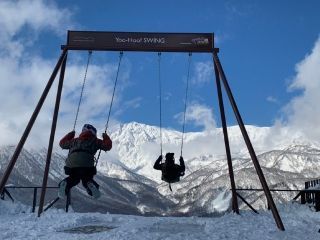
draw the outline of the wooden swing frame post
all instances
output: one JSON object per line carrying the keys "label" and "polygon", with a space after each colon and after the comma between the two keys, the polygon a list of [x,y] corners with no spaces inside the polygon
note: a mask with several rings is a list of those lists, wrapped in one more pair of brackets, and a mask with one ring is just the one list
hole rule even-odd
{"label": "wooden swing frame post", "polygon": [[217,67],[215,63],[214,65],[214,69],[216,80],[217,91],[221,120],[223,131],[225,146],[226,153],[228,165],[228,168],[230,180],[232,195],[232,207],[233,211],[239,214],[239,208],[237,198],[236,188],[235,184],[233,168],[232,164],[232,160],[229,141],[228,134],[226,119],[225,115],[223,99],[222,94],[221,82],[219,72]]}
{"label": "wooden swing frame post", "polygon": [[42,95],[19,142],[0,183],[0,192],[2,192],[34,123],[61,66],[60,76],[55,105],[47,155],[38,214],[39,217],[43,210],[46,189],[57,121],[65,71],[67,58],[67,53],[69,50],[104,51],[117,51],[164,52],[210,53],[212,54],[217,87],[218,98],[225,145],[230,179],[232,192],[232,208],[234,212],[239,213],[233,169],[232,165],[232,161],[222,94],[221,81],[227,94],[253,163],[271,209],[278,228],[284,230],[282,222],[263,174],[235,101],[218,56],[218,49],[214,47],[214,37],[213,33],[159,33],[137,32],[107,32],[85,31],[68,31],[67,45],[60,46],[63,51],[46,86]]}
{"label": "wooden swing frame post", "polygon": [[49,171],[50,167],[52,152],[57,122],[58,116],[61,97],[66,66],[67,58],[67,50],[61,67],[59,80],[54,111],[53,116],[51,131],[49,141],[48,149],[47,153],[46,162],[43,180],[40,199],[38,213],[38,217],[41,217],[40,216],[43,211],[45,196],[47,185]]}
{"label": "wooden swing frame post", "polygon": [[218,56],[218,50],[214,50],[213,55],[214,65],[220,75],[229,100],[236,118],[241,131],[242,135],[244,139],[251,158],[255,168],[261,184],[272,212],[274,218],[276,222],[277,226],[280,230],[284,231],[285,229],[280,216],[278,212],[274,202],[270,191],[261,168],[253,147],[247,132],[241,116],[229,85],[223,69]]}

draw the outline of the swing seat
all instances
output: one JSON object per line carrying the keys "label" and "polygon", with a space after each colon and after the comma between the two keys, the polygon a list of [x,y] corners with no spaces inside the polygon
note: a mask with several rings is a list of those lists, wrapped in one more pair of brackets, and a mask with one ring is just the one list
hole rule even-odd
{"label": "swing seat", "polygon": [[65,166],[64,169],[66,175],[74,175],[72,174],[79,175],[95,175],[97,174],[97,170],[95,166],[93,167],[78,167],[72,168]]}
{"label": "swing seat", "polygon": [[166,182],[169,183],[175,183],[180,181],[180,175],[181,177],[180,173],[179,175],[166,174],[162,174],[162,175],[161,179]]}
{"label": "swing seat", "polygon": [[168,183],[176,183],[180,181],[180,177],[179,177],[175,179],[168,179],[162,178],[162,180]]}

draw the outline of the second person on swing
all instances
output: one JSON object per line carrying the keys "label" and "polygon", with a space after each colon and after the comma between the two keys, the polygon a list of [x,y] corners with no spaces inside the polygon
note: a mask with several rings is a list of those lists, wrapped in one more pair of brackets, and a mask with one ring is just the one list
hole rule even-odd
{"label": "second person on swing", "polygon": [[185,168],[184,160],[182,156],[179,157],[180,165],[174,163],[174,153],[167,153],[165,156],[165,163],[161,163],[163,157],[160,155],[156,161],[154,165],[154,169],[163,171],[162,172],[162,180],[167,182],[170,183],[174,183],[180,181],[180,176],[184,176]]}
{"label": "second person on swing", "polygon": [[75,138],[75,131],[70,132],[65,136],[61,139],[59,144],[62,149],[68,149],[69,151],[67,159],[66,158],[65,175],[70,175],[59,183],[59,189],[58,196],[63,199],[69,192],[72,187],[76,185],[82,180],[82,184],[86,189],[88,194],[94,198],[99,198],[101,194],[99,190],[99,185],[92,179],[96,173],[95,161],[94,156],[99,149],[106,151],[111,150],[112,146],[112,142],[109,136],[105,133],[102,134],[103,140],[97,138],[97,132],[96,128],[89,124],[85,124],[82,129],[81,135]]}

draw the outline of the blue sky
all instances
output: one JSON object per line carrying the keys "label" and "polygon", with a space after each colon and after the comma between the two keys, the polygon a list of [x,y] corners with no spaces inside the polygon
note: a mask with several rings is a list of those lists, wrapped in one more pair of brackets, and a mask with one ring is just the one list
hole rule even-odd
{"label": "blue sky", "polygon": [[[319,37],[320,1],[312,0],[304,2],[296,0],[284,1],[171,1],[89,1],[57,1],[33,0],[31,1],[2,1],[2,13],[3,35],[8,43],[3,45],[0,54],[6,57],[10,48],[14,49],[14,54],[5,61],[17,60],[19,68],[23,65],[27,73],[27,65],[48,64],[42,69],[52,69],[60,53],[60,45],[65,43],[67,30],[123,31],[164,32],[215,32],[216,46],[220,48],[219,55],[245,123],[260,126],[272,126],[277,119],[286,119],[290,116],[284,111],[293,99],[302,94],[304,88],[299,87],[292,91],[287,90],[297,76],[297,64],[305,59],[311,52]],[[115,121],[122,122],[136,121],[152,125],[159,125],[159,105],[157,75],[157,53],[130,53],[124,54],[116,100],[112,115]],[[211,55],[207,54],[192,54],[191,81],[189,96],[189,106],[191,111],[188,117],[187,131],[196,131],[201,130],[212,122],[212,113],[218,127],[220,123],[216,90],[213,76]],[[163,105],[163,126],[180,130],[179,113],[183,112],[183,105],[188,56],[182,53],[168,53],[162,55]],[[99,107],[90,121],[104,122],[109,105],[102,106],[103,98],[110,99],[110,88],[114,80],[118,54],[114,52],[104,53],[100,52],[93,55],[92,63],[94,67],[89,68],[87,93],[91,94],[84,98],[86,102],[80,111],[87,111]],[[67,113],[67,109],[75,111],[86,59],[86,52],[72,52],[69,56],[64,99],[70,99],[67,103],[62,101],[62,115]],[[236,124],[229,105],[225,102],[228,124],[232,125]],[[43,75],[38,74],[45,84],[51,71],[43,71]],[[33,14],[25,10],[28,3],[35,6]],[[35,105],[39,95],[35,94],[34,100],[30,103],[30,107]],[[10,11],[18,11],[15,18],[9,16]],[[41,84],[36,88],[41,94]],[[99,86],[108,88],[105,92]],[[68,81],[68,73],[73,79]],[[100,81],[96,87],[94,81]],[[2,78],[10,73],[2,74]]]}
{"label": "blue sky", "polygon": [[[217,37],[216,47],[221,48],[220,57],[242,114],[246,123],[263,126],[270,126],[281,113],[281,108],[287,103],[294,93],[287,92],[288,85],[295,72],[294,66],[309,52],[318,36],[320,17],[319,13],[320,5],[318,1],[303,2],[299,1],[107,1],[103,4],[99,1],[72,1],[60,1],[57,5],[72,10],[75,23],[81,29],[87,30],[128,31],[185,32],[214,32]],[[164,113],[171,116],[178,112],[184,86],[181,78],[186,75],[186,58],[181,57],[181,64],[175,62],[175,69],[171,68],[170,62],[176,56],[164,56],[169,63],[163,63],[163,76],[165,82],[171,82],[169,90],[164,88],[164,92],[169,92],[173,95],[164,105]],[[144,63],[142,72],[135,74],[133,69],[131,77],[134,86],[127,90],[125,94],[129,98],[140,97],[142,86],[151,86],[155,84],[150,77],[155,76],[156,54],[142,54],[128,54],[128,58],[132,61],[142,61],[147,58],[153,62],[148,65]],[[150,116],[157,104],[154,100],[154,92],[146,94],[144,90],[145,95],[141,101],[141,108],[124,113],[120,118],[126,121],[139,121],[153,124],[157,122],[157,112]],[[215,86],[212,81],[200,86],[193,86],[191,99],[202,97],[201,103],[217,108],[217,102]],[[210,61],[210,56],[194,56],[195,60],[204,61]],[[174,120],[169,117],[164,125],[178,127]],[[228,118],[230,124],[235,124],[232,116]],[[133,65],[132,69],[139,68]]]}

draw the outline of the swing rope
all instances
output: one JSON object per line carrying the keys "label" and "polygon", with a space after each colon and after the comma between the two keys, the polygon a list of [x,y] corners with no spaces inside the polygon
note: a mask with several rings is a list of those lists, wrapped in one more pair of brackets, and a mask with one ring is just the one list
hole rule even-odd
{"label": "swing rope", "polygon": [[88,51],[88,55],[86,67],[83,81],[82,86],[82,87],[79,100],[77,108],[76,115],[73,128],[73,131],[75,131],[76,126],[79,113],[80,109],[81,101],[82,103],[83,94],[84,90],[87,77],[87,75],[88,69],[92,54],[92,50]]}
{"label": "swing rope", "polygon": [[120,52],[119,56],[119,60],[117,70],[116,77],[114,85],[112,97],[109,110],[107,120],[107,122],[105,126],[105,130],[104,133],[106,133],[108,128],[111,112],[113,104],[115,93],[116,88],[119,74],[121,62],[123,54],[123,52]]}
{"label": "swing rope", "polygon": [[189,55],[187,72],[186,89],[185,96],[184,113],[183,122],[182,133],[181,148],[181,152],[180,156],[182,156],[183,152],[184,139],[185,129],[186,118],[187,104],[188,96],[189,82],[190,74],[190,70],[192,54],[190,51]]}
{"label": "swing rope", "polygon": [[[162,133],[162,90],[161,73],[161,52],[158,52],[158,74],[159,92],[159,114],[160,120],[159,118],[160,136],[160,154],[162,157],[163,150]],[[169,188],[172,192],[171,184],[169,182]]]}
{"label": "swing rope", "polygon": [[[110,105],[107,120],[107,122],[105,126],[105,130],[104,133],[107,133],[107,131],[111,114],[111,112],[113,104],[116,88],[118,80],[119,73],[121,64],[122,56],[123,56],[123,52],[121,51],[119,55],[119,60],[117,70],[116,76],[114,84],[112,96]],[[100,149],[97,157],[95,161],[95,166],[97,166],[99,158],[100,158],[101,153],[101,149]]]}
{"label": "swing rope", "polygon": [[159,114],[160,118],[159,122],[160,128],[160,155],[162,156],[163,149],[162,134],[162,92],[161,75],[161,52],[158,52],[158,74],[159,92]]}

